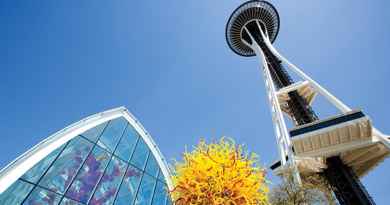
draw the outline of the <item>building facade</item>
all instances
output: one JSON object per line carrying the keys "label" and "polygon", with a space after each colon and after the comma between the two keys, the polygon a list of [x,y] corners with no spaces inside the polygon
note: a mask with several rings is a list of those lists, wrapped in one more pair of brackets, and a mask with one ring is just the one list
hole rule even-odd
{"label": "building facade", "polygon": [[172,184],[170,180],[170,174],[165,160],[150,136],[138,121],[124,107],[119,108],[96,114],[71,125],[49,137],[6,166],[0,173],[0,204],[14,205],[18,204],[39,205],[43,204],[54,205],[58,204],[66,205],[106,204],[131,205],[172,205],[168,190],[172,189]]}

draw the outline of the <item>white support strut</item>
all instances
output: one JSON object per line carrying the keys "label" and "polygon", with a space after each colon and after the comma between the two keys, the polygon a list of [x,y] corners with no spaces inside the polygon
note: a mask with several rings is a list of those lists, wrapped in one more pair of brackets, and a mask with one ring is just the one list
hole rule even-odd
{"label": "white support strut", "polygon": [[[286,159],[288,155],[290,164],[294,171],[294,178],[297,183],[300,184],[302,183],[297,166],[295,162],[295,157],[292,150],[292,145],[290,137],[281,108],[277,95],[277,91],[273,82],[268,65],[263,52],[260,47],[257,43],[249,44],[244,41],[244,43],[251,47],[255,52],[261,59],[263,66],[264,70],[263,70],[268,99],[270,104],[272,116],[273,121],[279,149],[281,157],[281,164],[283,168],[287,164]],[[269,39],[263,32],[257,19],[256,21],[258,26],[264,39]],[[244,27],[253,42],[257,42],[255,40],[246,27]]]}
{"label": "white support strut", "polygon": [[316,91],[322,95],[331,103],[343,113],[350,112],[352,109],[343,103],[343,102],[333,95],[319,84],[307,75],[301,70],[296,66],[290,62],[284,57],[273,47],[271,42],[267,39],[264,40],[266,44],[270,49],[272,53],[276,56],[283,62],[285,62],[292,71],[302,78],[308,81]]}
{"label": "white support strut", "polygon": [[[323,96],[332,104],[337,108],[343,113],[349,112],[353,110],[345,104],[340,100],[307,75],[301,70],[299,68],[289,61],[278,52],[272,45],[268,38],[264,38],[265,40],[266,45],[270,48],[271,52],[279,58],[282,62],[286,63],[291,70],[299,76],[304,79],[307,80],[314,89]],[[382,133],[377,129],[373,126],[373,135],[376,139],[375,140],[382,142],[389,150],[390,148],[390,143],[389,136],[386,135]]]}

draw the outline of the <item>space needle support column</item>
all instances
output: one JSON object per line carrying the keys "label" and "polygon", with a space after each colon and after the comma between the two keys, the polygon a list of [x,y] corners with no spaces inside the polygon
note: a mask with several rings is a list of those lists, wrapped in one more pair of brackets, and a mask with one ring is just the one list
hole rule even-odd
{"label": "space needle support column", "polygon": [[[333,187],[333,191],[338,199],[340,204],[353,205],[370,205],[375,204],[372,200],[368,193],[358,178],[350,168],[345,165],[339,157],[332,157],[327,160],[328,168],[324,171],[324,175],[327,179],[329,184]],[[280,53],[275,54],[276,50],[269,41],[269,40],[262,30],[260,30],[261,35],[262,39],[261,43],[264,43],[263,49],[265,50],[269,49],[270,53],[267,54],[276,56],[268,56],[268,58],[264,57],[265,53],[261,51],[263,61],[267,59],[273,58],[280,58]],[[324,91],[333,102],[338,105],[340,110],[344,112],[351,111],[351,109],[345,105],[339,100],[324,89],[318,84],[313,80],[312,80],[301,71],[297,69],[301,74],[309,79],[313,82],[317,84],[317,89]],[[310,107],[301,96],[298,95],[298,98],[294,100],[302,100],[303,105],[306,109]],[[313,122],[319,119],[314,115],[310,116],[310,113],[308,118]],[[260,49],[261,50],[260,46],[251,46],[257,54],[256,50]],[[280,62],[281,63],[287,61],[284,57]],[[280,67],[276,67],[272,69],[283,69]],[[268,70],[269,74],[269,70],[268,66],[263,66]],[[273,77],[276,78],[283,78],[283,76]],[[296,119],[300,117],[299,115],[294,117]],[[292,157],[295,153],[291,153]],[[295,168],[296,169],[295,163],[293,163]],[[297,122],[299,125],[300,123],[298,120]],[[269,63],[263,63],[266,65]],[[275,92],[272,89],[271,92]],[[292,160],[296,160],[293,157]],[[248,33],[249,31],[245,28]]]}
{"label": "space needle support column", "polygon": [[[390,154],[390,142],[387,136],[381,133],[372,126],[369,118],[361,111],[352,110],[342,102],[281,55],[277,51],[272,44],[275,40],[279,31],[280,21],[278,12],[270,3],[260,0],[249,0],[238,7],[231,15],[226,26],[226,39],[229,46],[236,54],[247,57],[258,56],[262,63],[265,84],[281,160],[270,167],[274,170],[292,167],[297,184],[301,182],[301,176],[304,184],[304,176],[312,174],[320,174],[326,178],[341,205],[371,205],[375,204],[361,183],[359,178],[383,158]],[[321,94],[341,111],[342,115],[337,115],[327,119],[320,120],[311,107],[311,103],[316,94]],[[295,83],[287,71],[288,67],[305,81]],[[292,129],[287,130],[284,114],[288,115],[295,125]],[[370,154],[372,150],[376,150],[375,155]],[[356,161],[356,156],[363,156]]]}
{"label": "space needle support column", "polygon": [[[264,79],[272,117],[274,123],[274,127],[280,153],[282,166],[287,165],[287,159],[291,159],[289,160],[292,170],[293,168],[293,175],[294,179],[297,184],[301,184],[302,183],[295,161],[293,153],[292,144],[289,135],[287,127],[283,117],[283,113],[280,106],[276,93],[277,91],[275,87],[265,55],[259,45],[256,43],[249,44],[247,41],[243,41],[246,45],[252,48],[260,59],[263,65],[263,69]],[[255,38],[252,35],[246,26],[244,28],[248,34],[252,42],[256,42]],[[256,20],[256,25],[260,28],[259,21]],[[263,38],[267,38],[266,37],[263,32],[261,32]]]}
{"label": "space needle support column", "polygon": [[351,111],[352,109],[350,108],[341,101],[340,100],[325,89],[319,84],[308,76],[296,66],[289,61],[284,57],[272,46],[271,42],[267,39],[264,40],[265,43],[274,55],[279,58],[283,62],[287,64],[297,75],[310,82],[312,86],[316,89],[316,91],[320,93],[330,102],[334,105],[341,111],[345,113]]}
{"label": "space needle support column", "polygon": [[[352,111],[350,107],[345,104],[335,96],[330,93],[329,91],[324,88],[318,83],[307,75],[300,69],[286,58],[279,53],[272,45],[268,38],[265,38],[265,43],[270,49],[273,54],[279,58],[283,62],[287,64],[291,70],[303,79],[307,80],[315,90],[323,96],[332,104],[337,108],[343,113],[346,113]],[[390,149],[390,136],[384,134],[374,127],[373,130],[373,134],[377,141],[379,141],[385,145],[386,147]]]}

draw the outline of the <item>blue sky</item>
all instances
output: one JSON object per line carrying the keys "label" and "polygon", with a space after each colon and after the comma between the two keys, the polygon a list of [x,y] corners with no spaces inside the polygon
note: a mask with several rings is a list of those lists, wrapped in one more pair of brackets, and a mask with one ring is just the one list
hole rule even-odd
{"label": "blue sky", "polygon": [[[246,144],[250,150],[260,154],[263,165],[267,165],[278,158],[275,139],[263,81],[256,58],[242,58],[230,51],[225,41],[225,24],[230,14],[242,1],[235,0],[223,1],[198,0],[194,1],[151,1],[43,1],[0,1],[0,45],[0,103],[0,126],[2,142],[0,146],[0,168],[4,166],[25,151],[54,132],[86,116],[122,105],[127,107],[143,124],[152,135],[167,159],[179,158],[186,145],[191,146],[197,143],[200,137],[210,139],[225,136],[233,137],[238,143]],[[382,0],[374,3],[362,0],[332,1],[291,0],[286,1],[274,0],[274,4],[281,16],[281,29],[275,45],[280,52],[353,108],[362,108],[372,119],[376,127],[385,133],[390,133],[387,118],[390,114],[387,82],[389,75],[390,31],[389,12],[390,2]],[[386,204],[388,197],[390,162],[386,161],[362,180],[378,204]],[[327,116],[335,111],[319,98],[314,108],[323,116]]]}

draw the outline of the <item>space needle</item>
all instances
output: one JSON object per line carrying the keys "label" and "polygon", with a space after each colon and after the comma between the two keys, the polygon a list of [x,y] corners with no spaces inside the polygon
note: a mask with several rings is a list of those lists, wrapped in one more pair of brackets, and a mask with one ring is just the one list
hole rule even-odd
{"label": "space needle", "polygon": [[[390,153],[390,143],[389,136],[385,135],[374,127],[369,117],[361,110],[352,109],[345,104],[280,54],[272,45],[278,34],[280,26],[279,14],[273,5],[265,1],[257,0],[251,0],[240,5],[231,15],[226,26],[226,39],[229,46],[236,54],[246,57],[255,56],[260,60],[270,107],[280,156],[280,160],[271,165],[271,169],[278,175],[287,168],[293,169],[296,184],[305,183],[305,176],[319,174],[325,177],[340,204],[345,205],[370,205],[375,204],[359,179],[380,164]],[[337,115],[324,119],[319,118],[311,106],[318,94],[322,96],[341,112]],[[294,82],[288,72],[292,72],[299,76],[300,81]],[[285,116],[295,124],[291,129],[287,128]]]}

